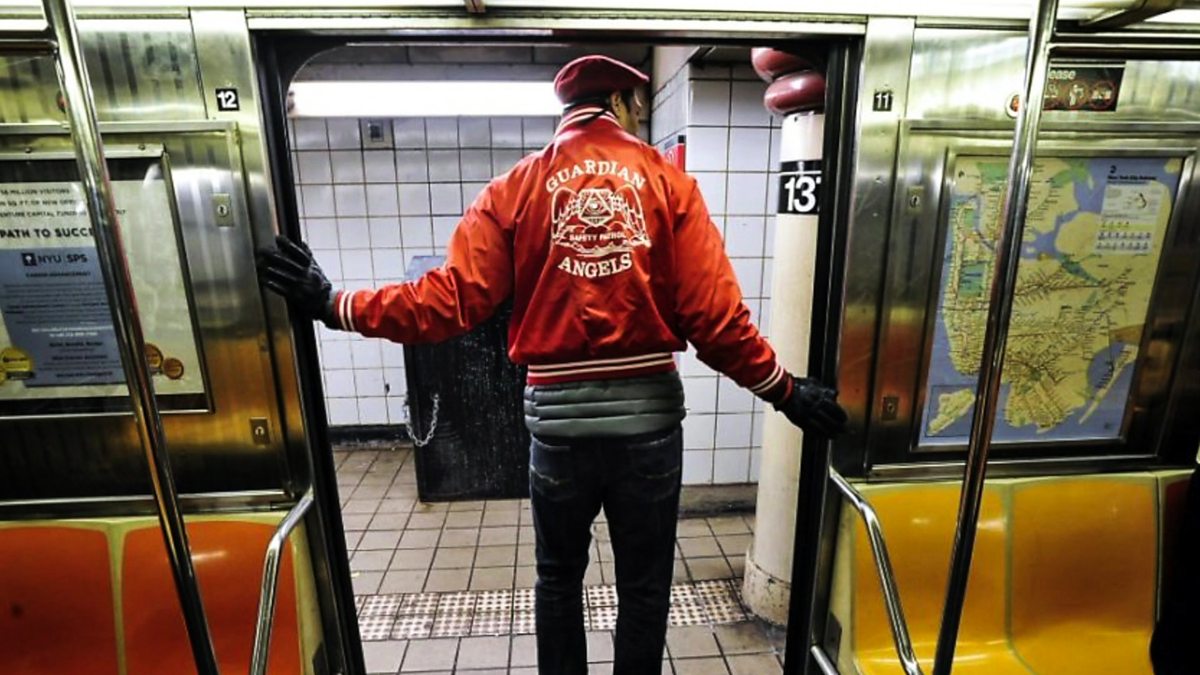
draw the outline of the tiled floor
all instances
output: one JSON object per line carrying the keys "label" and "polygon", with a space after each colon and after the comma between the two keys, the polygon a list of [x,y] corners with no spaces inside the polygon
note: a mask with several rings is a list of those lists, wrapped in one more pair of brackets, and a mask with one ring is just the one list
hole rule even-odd
{"label": "tiled floor", "polygon": [[[461,673],[518,675],[536,672],[533,629],[532,589],[535,576],[532,527],[528,499],[434,504],[419,503],[410,449],[360,449],[335,451],[348,547],[368,673]],[[716,518],[684,518],[679,523],[668,649],[662,673],[771,675],[780,672],[781,633],[748,618],[740,599],[740,579],[754,524],[753,515],[733,515]],[[592,563],[585,577],[589,657],[595,674],[612,672],[612,630],[616,615],[612,552],[602,514],[593,529]]]}

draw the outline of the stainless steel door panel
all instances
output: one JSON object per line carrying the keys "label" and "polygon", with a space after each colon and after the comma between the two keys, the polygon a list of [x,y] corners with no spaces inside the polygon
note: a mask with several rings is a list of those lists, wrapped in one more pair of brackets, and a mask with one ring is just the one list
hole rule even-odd
{"label": "stainless steel door panel", "polygon": [[[81,21],[81,39],[88,68],[93,77],[97,112],[100,121],[167,120],[204,119],[204,107],[190,22],[184,20],[123,19]],[[66,122],[58,102],[58,86],[52,58],[48,56],[4,55],[0,57],[0,79],[5,93],[0,98],[0,123]]]}
{"label": "stainless steel door panel", "polygon": [[[105,143],[118,156],[121,149],[160,145],[169,161],[195,314],[205,363],[212,410],[196,412],[178,412],[165,415],[164,423],[181,491],[202,492],[278,489],[283,483],[284,462],[278,402],[268,347],[262,297],[255,278],[253,244],[248,223],[245,191],[234,127],[226,122],[201,122],[178,125],[107,125]],[[7,436],[0,459],[0,500],[147,494],[146,474],[136,433],[127,415],[34,419],[9,418],[0,422]],[[45,134],[46,127],[6,128],[0,136],[0,152],[39,154],[69,149],[69,138],[63,133]],[[260,419],[267,429],[266,439],[252,434],[252,423]],[[227,201],[231,217],[219,216],[216,206]],[[32,136],[18,131],[40,132]]]}

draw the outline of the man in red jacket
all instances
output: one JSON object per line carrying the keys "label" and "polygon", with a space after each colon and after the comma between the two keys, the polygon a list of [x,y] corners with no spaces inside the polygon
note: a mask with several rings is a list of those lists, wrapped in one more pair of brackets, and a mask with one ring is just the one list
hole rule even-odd
{"label": "man in red jacket", "polygon": [[669,606],[681,474],[683,394],[673,355],[691,342],[701,360],[765,400],[807,432],[828,436],[841,432],[847,419],[832,389],[785,371],[750,319],[719,232],[711,220],[695,181],[635,136],[642,104],[634,91],[649,79],[637,70],[603,56],[586,56],[565,65],[555,79],[556,94],[567,107],[552,142],[491,182],[469,208],[451,238],[445,264],[416,281],[372,290],[334,291],[306,248],[280,237],[277,250],[264,253],[260,265],[264,285],[287,298],[294,310],[335,328],[405,343],[438,342],[463,333],[488,318],[502,301],[513,298],[508,353],[514,362],[529,366],[524,412],[532,437],[530,476],[537,559],[536,618],[540,672],[556,675],[587,673],[581,597],[593,519],[605,509],[614,551],[620,610],[616,628],[614,673],[660,673]]}

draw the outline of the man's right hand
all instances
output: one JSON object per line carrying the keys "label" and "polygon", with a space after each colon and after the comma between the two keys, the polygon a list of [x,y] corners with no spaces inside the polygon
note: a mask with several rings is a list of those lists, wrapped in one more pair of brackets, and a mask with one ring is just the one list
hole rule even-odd
{"label": "man's right hand", "polygon": [[802,378],[793,376],[790,396],[775,405],[776,410],[784,414],[788,420],[806,432],[832,438],[845,432],[848,416],[836,400],[836,391],[811,378]]}
{"label": "man's right hand", "polygon": [[334,295],[331,284],[316,261],[307,244],[294,242],[280,234],[276,239],[276,248],[261,251],[257,262],[258,272],[262,283],[270,290],[283,296],[294,311],[309,319],[322,321],[329,325],[332,319]]}

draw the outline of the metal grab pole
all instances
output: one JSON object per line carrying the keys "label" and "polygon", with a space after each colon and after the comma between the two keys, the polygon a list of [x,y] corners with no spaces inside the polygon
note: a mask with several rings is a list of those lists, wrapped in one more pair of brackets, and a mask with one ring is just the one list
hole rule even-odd
{"label": "metal grab pole", "polygon": [[251,657],[250,675],[266,675],[268,666],[277,596],[279,570],[283,554],[283,548],[291,533],[304,517],[314,502],[313,492],[309,490],[281,521],[269,542],[265,555],[256,626]]}
{"label": "metal grab pole", "polygon": [[161,527],[198,672],[202,675],[216,675],[218,671],[165,443],[161,420],[145,355],[145,344],[128,265],[125,257],[104,153],[98,130],[90,83],[80,48],[73,14],[68,0],[42,0],[46,17],[56,42],[56,64],[72,133],[84,196],[90,217],[125,377],[139,434],[146,453]]}
{"label": "metal grab pole", "polygon": [[844,497],[858,513],[867,531],[870,545],[874,559],[896,652],[906,675],[923,675],[913,648],[886,542],[877,513],[867,500],[836,470],[830,469],[829,478],[842,493]]}
{"label": "metal grab pole", "polygon": [[1002,229],[997,247],[981,359],[980,372],[960,503],[957,528],[953,545],[945,605],[935,655],[933,675],[946,675],[951,672],[968,580],[999,391],[1026,214],[1037,135],[1040,122],[1051,47],[1059,0],[1038,0],[1031,19],[1023,95],[1017,119],[1001,215]]}

